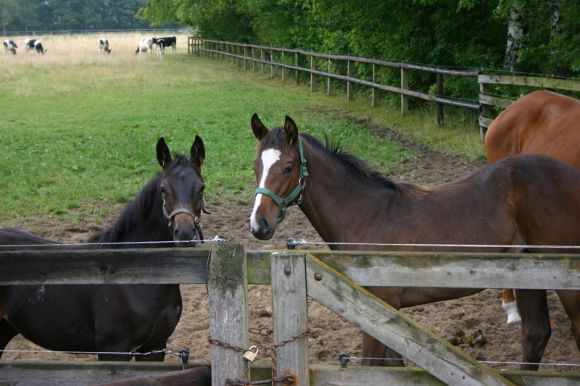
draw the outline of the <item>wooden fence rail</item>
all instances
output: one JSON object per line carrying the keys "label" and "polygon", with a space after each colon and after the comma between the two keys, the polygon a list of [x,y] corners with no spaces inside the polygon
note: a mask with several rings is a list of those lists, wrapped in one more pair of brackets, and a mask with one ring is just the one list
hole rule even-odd
{"label": "wooden fence rail", "polygon": [[[313,91],[316,86],[316,76],[327,79],[326,92],[330,95],[333,91],[332,80],[345,82],[347,100],[353,100],[353,83],[371,88],[371,105],[376,106],[376,90],[400,94],[400,113],[405,114],[408,110],[408,98],[412,97],[437,104],[437,123],[442,126],[444,119],[444,106],[451,106],[479,112],[479,122],[481,139],[495,116],[496,110],[508,107],[514,99],[494,95],[490,87],[494,85],[526,86],[532,88],[544,88],[561,91],[580,92],[580,79],[570,79],[541,77],[515,74],[499,75],[484,74],[482,70],[459,70],[354,56],[321,53],[299,49],[291,49],[206,39],[190,36],[188,43],[188,53],[206,56],[212,59],[219,59],[238,62],[245,71],[250,61],[253,72],[257,70],[257,63],[262,73],[266,66],[270,66],[270,77],[275,77],[276,69],[280,71],[282,80],[286,79],[288,71],[294,71],[296,84],[300,82],[300,73],[310,74],[310,87]],[[476,79],[475,88],[479,83],[479,97],[477,101],[467,101],[444,96],[444,77],[463,77]],[[408,75],[409,71],[427,72],[435,75],[435,94],[427,93],[409,89]],[[378,81],[376,75],[380,68],[388,68],[400,70],[400,83],[396,85],[383,84]],[[370,70],[370,79],[354,76],[353,64],[367,65]],[[332,72],[340,66],[346,68],[345,73]]]}
{"label": "wooden fence rail", "polygon": [[[252,62],[252,70],[256,69],[255,64],[260,64],[260,71],[264,73],[264,66],[270,66],[271,77],[273,77],[276,69],[280,69],[282,78],[286,79],[286,70],[294,71],[296,83],[300,81],[300,73],[310,74],[310,88],[315,89],[315,76],[327,78],[327,93],[332,94],[331,80],[337,80],[346,82],[346,89],[347,99],[351,100],[353,96],[352,89],[353,84],[363,85],[371,88],[373,92],[370,102],[375,105],[375,90],[390,92],[400,94],[401,100],[401,113],[406,113],[408,106],[407,97],[413,97],[438,104],[438,123],[443,125],[443,106],[450,106],[472,110],[479,111],[479,103],[444,97],[443,76],[464,77],[477,78],[479,71],[465,71],[436,67],[389,61],[356,56],[329,54],[321,53],[299,49],[290,49],[222,41],[189,37],[188,52],[209,57],[215,59],[237,60],[245,70],[248,61]],[[408,71],[418,71],[431,73],[436,75],[438,87],[435,95],[408,89]],[[380,68],[388,68],[400,70],[400,84],[396,86],[384,84],[377,81],[375,75]],[[355,76],[353,64],[363,64],[371,67],[372,75],[370,80]],[[346,74],[332,72],[332,68],[341,66],[340,64],[346,65]],[[316,66],[316,59],[325,60],[326,70],[321,69]],[[307,66],[300,65],[302,58],[306,62]],[[294,60],[292,64],[287,63],[289,58]]]}
{"label": "wooden fence rail", "polygon": [[[343,385],[389,383],[406,384],[442,384],[523,385],[564,384],[580,380],[580,374],[506,373],[488,368],[417,324],[364,290],[361,286],[392,285],[487,288],[580,289],[580,255],[372,252],[294,251],[245,251],[241,245],[215,244],[211,250],[195,248],[72,250],[0,250],[0,285],[110,283],[207,283],[210,308],[210,333],[212,338],[239,347],[248,347],[248,327],[247,284],[271,284],[273,291],[273,325],[277,359],[276,373],[280,376],[292,375],[299,385],[339,384]],[[336,366],[308,367],[307,326],[307,296],[313,297],[388,345],[392,346],[423,369],[398,370],[369,367],[340,369]],[[11,385],[26,379],[33,385],[47,379],[75,379],[77,385],[98,383],[106,379],[119,379],[131,375],[129,367],[122,371],[100,365],[59,366],[49,363],[22,366],[13,361],[0,361],[0,383]],[[227,380],[249,380],[252,366],[252,378],[270,376],[243,360],[240,353],[219,345],[213,347],[212,372],[213,384],[222,386]],[[139,364],[138,371],[149,371]]]}

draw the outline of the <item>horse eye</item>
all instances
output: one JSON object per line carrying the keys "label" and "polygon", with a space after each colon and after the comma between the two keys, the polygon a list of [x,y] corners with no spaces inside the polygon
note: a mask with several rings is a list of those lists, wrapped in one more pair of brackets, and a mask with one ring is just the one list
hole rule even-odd
{"label": "horse eye", "polygon": [[284,174],[290,174],[293,170],[294,166],[293,164],[289,164],[288,167],[287,165],[284,171]]}

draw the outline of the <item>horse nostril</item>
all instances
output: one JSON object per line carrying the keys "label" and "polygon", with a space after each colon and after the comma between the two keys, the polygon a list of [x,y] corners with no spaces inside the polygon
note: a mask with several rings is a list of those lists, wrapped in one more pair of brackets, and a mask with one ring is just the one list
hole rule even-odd
{"label": "horse nostril", "polygon": [[259,222],[259,228],[263,231],[267,230],[268,228],[268,223],[265,219],[261,218]]}

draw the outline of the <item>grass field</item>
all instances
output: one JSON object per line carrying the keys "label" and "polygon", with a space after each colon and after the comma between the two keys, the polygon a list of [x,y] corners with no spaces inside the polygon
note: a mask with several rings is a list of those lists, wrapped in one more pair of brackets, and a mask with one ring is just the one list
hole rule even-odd
{"label": "grass field", "polygon": [[[413,155],[370,133],[362,126],[353,123],[353,118],[370,118],[378,124],[396,128],[426,143],[473,157],[481,156],[482,152],[475,124],[451,119],[445,131],[434,127],[434,113],[418,112],[402,120],[396,112],[381,108],[370,109],[363,98],[347,105],[342,96],[331,97],[254,73],[241,71],[231,64],[187,56],[186,36],[178,36],[178,52],[174,55],[169,49],[163,59],[134,53],[140,34],[108,34],[113,52],[109,57],[98,54],[97,35],[40,37],[48,51],[46,55],[20,52],[17,56],[0,54],[0,148],[0,226],[12,226],[15,221],[50,214],[75,221],[79,208],[97,218],[109,215],[112,203],[128,201],[159,168],[155,156],[155,142],[163,135],[173,151],[188,152],[195,134],[200,134],[206,145],[207,161],[203,172],[209,194],[249,200],[253,189],[251,165],[254,155],[255,142],[249,124],[250,116],[256,111],[265,123],[272,127],[281,125],[286,114],[293,117],[301,129],[322,138],[325,133],[344,144],[345,148],[367,160],[375,167],[388,173],[402,160]],[[21,43],[25,37],[17,37],[16,42]]]}

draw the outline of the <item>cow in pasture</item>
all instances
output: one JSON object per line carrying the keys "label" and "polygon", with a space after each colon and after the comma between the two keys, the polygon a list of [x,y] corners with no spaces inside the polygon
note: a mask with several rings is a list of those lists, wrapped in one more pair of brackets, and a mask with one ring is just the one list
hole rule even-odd
{"label": "cow in pasture", "polygon": [[112,50],[111,50],[109,42],[107,38],[103,37],[102,37],[98,39],[99,45],[99,52],[102,54],[110,54]]}
{"label": "cow in pasture", "polygon": [[144,38],[139,41],[139,43],[137,49],[135,53],[138,54],[142,52],[146,52],[150,54],[151,54],[152,50],[153,40],[152,38]]}
{"label": "cow in pasture", "polygon": [[4,40],[3,43],[5,50],[6,55],[9,51],[10,52],[15,55],[18,53],[18,49],[17,45],[15,41],[10,39],[6,39],[8,40]]}
{"label": "cow in pasture", "polygon": [[37,40],[38,39],[30,38],[24,40],[24,44],[26,53],[29,53],[29,50],[35,48],[35,44]]}
{"label": "cow in pasture", "polygon": [[34,49],[35,49],[37,53],[45,54],[47,51],[44,47],[41,41],[40,40],[36,40],[34,44]]}
{"label": "cow in pasture", "polygon": [[157,46],[157,52],[158,56],[162,55],[164,52],[166,47],[172,47],[172,51],[176,52],[176,39],[175,35],[170,37],[166,37],[156,38],[155,37],[152,39],[154,44]]}

